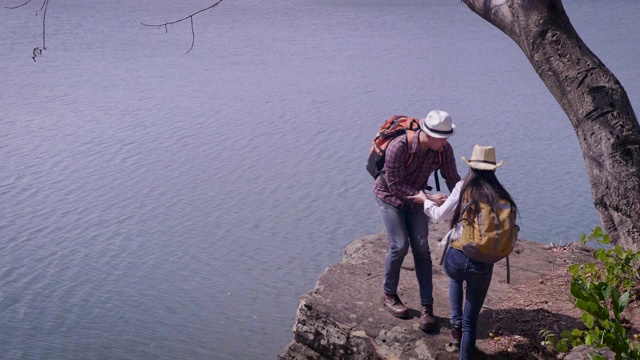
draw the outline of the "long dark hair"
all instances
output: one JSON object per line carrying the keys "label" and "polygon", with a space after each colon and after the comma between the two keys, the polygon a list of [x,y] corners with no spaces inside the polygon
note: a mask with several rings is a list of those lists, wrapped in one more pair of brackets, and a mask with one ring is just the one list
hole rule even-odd
{"label": "long dark hair", "polygon": [[464,204],[469,203],[468,210],[464,213],[470,217],[470,220],[474,219],[480,210],[480,202],[490,204],[495,213],[494,204],[500,200],[505,200],[509,202],[514,213],[517,214],[517,208],[511,196],[501,184],[495,175],[495,170],[481,170],[470,167],[468,172],[464,179],[460,194],[460,200],[457,205],[450,223],[451,228],[455,227],[462,215],[461,208]]}

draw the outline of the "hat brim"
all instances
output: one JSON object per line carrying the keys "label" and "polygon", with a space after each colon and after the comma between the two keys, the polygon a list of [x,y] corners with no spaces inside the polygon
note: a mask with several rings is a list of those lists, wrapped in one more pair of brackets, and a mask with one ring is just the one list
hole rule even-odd
{"label": "hat brim", "polygon": [[437,133],[430,130],[424,125],[424,121],[421,121],[420,126],[421,130],[427,134],[431,137],[436,138],[448,138],[453,135],[456,133],[455,126],[456,125],[452,124],[451,132],[446,134]]}
{"label": "hat brim", "polygon": [[495,164],[486,163],[482,162],[475,162],[468,160],[463,156],[460,158],[471,167],[480,170],[494,170],[499,167],[501,167],[504,163],[504,161],[502,160]]}
{"label": "hat brim", "polygon": [[423,129],[430,137],[435,138],[442,138],[446,139],[455,134],[455,130],[452,130],[452,132],[446,135],[440,134],[435,133],[428,130],[425,130]]}

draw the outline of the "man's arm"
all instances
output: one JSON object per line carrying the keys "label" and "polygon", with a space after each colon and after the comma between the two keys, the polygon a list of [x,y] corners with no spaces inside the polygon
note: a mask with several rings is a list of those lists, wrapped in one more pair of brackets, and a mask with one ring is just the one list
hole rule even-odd
{"label": "man's arm", "polygon": [[461,180],[460,176],[457,171],[456,165],[455,158],[452,146],[448,142],[444,147],[443,162],[440,167],[440,172],[442,176],[446,181],[448,189],[451,192],[457,183]]}

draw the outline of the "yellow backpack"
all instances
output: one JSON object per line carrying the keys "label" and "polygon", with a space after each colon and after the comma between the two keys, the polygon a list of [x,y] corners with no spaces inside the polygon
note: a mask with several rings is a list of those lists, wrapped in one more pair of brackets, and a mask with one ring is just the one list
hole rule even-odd
{"label": "yellow backpack", "polygon": [[516,223],[516,214],[513,210],[510,203],[505,200],[498,200],[494,206],[494,210],[488,203],[480,203],[480,210],[474,220],[471,221],[466,215],[471,213],[471,205],[467,204],[463,209],[461,238],[458,241],[458,245],[466,256],[473,260],[485,263],[494,263],[508,256],[512,251],[516,243],[519,231],[519,227]]}

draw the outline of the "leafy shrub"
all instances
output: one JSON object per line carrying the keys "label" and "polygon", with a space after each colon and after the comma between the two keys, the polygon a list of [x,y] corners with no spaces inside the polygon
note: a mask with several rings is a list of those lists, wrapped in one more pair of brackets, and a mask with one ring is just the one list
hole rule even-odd
{"label": "leafy shrub", "polygon": [[[600,227],[596,227],[589,236],[585,234],[580,238],[583,245],[588,241],[595,242],[602,246],[593,253],[597,263],[574,264],[569,267],[569,272],[572,276],[570,292],[574,298],[574,305],[582,311],[581,320],[587,328],[583,330],[577,329],[562,332],[559,338],[547,330],[540,331],[543,345],[554,345],[557,351],[566,352],[572,347],[584,344],[598,348],[607,347],[613,351],[616,355],[615,359],[640,359],[640,344],[628,337],[621,315],[630,302],[637,300],[639,283],[640,253],[629,250],[624,250],[618,245],[612,246],[610,238]],[[591,359],[607,359],[600,355],[590,355]]]}

